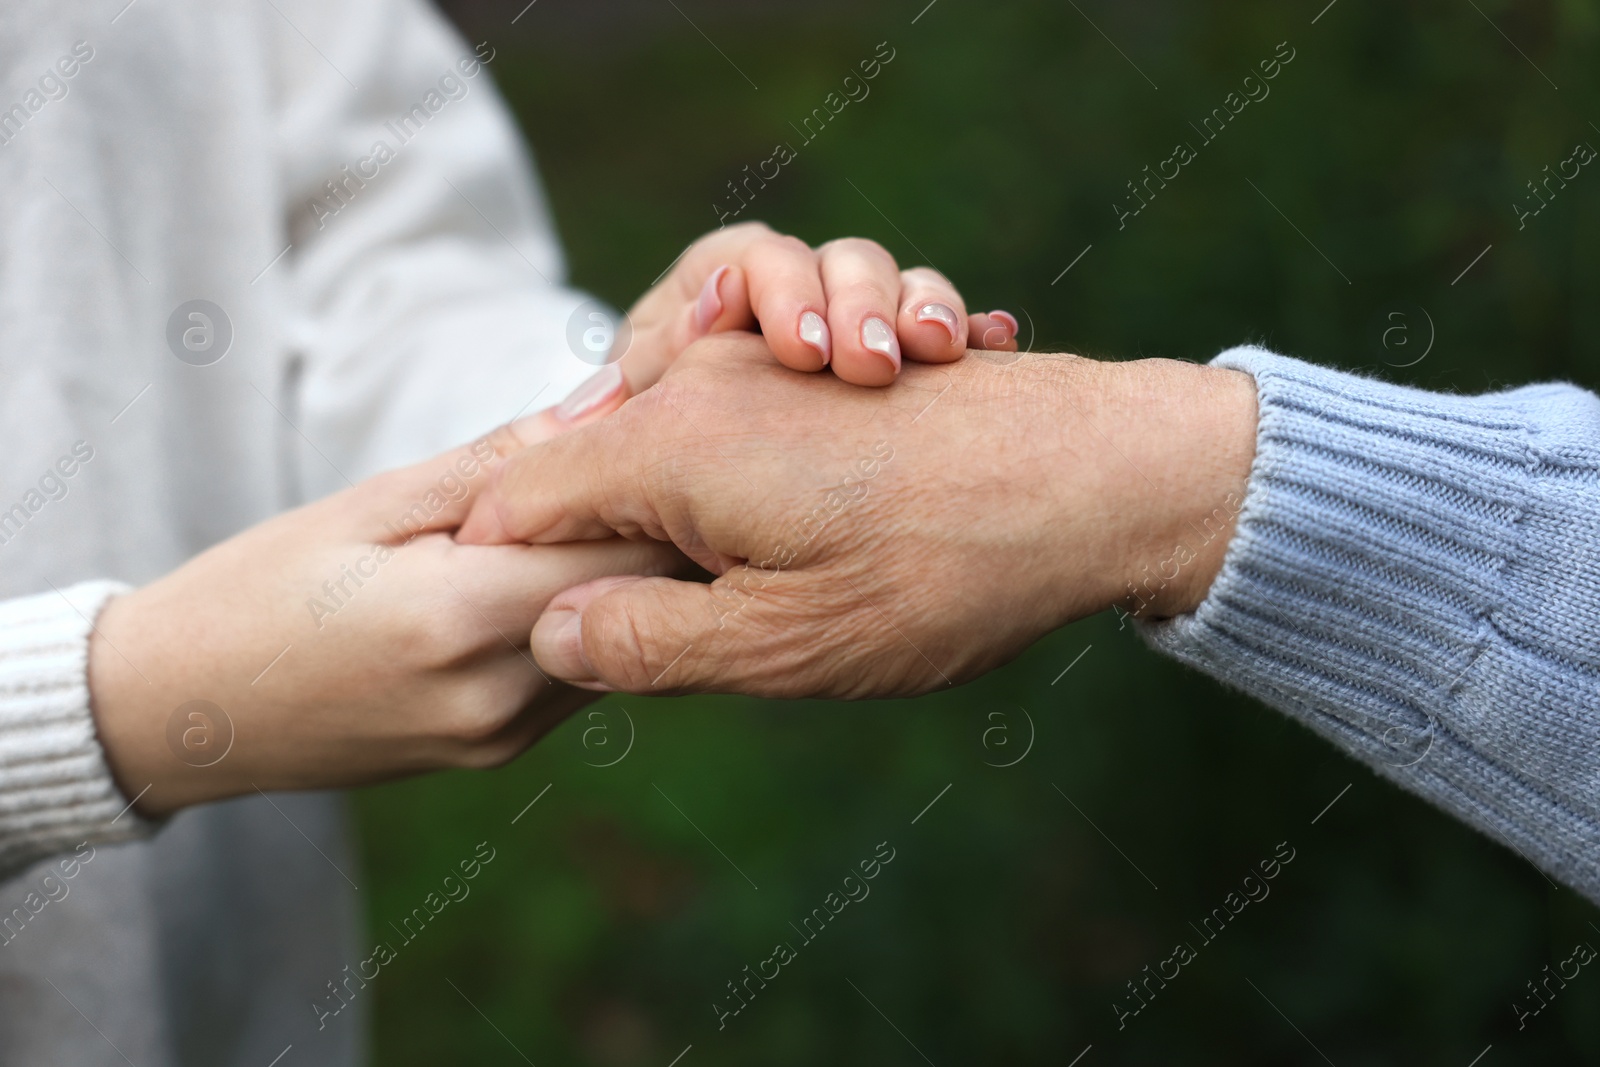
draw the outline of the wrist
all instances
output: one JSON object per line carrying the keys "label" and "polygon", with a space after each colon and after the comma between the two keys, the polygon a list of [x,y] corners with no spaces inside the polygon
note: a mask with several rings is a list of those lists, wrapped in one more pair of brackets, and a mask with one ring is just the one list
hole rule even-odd
{"label": "wrist", "polygon": [[[154,781],[148,774],[149,755],[143,751],[142,735],[149,731],[141,725],[148,716],[142,707],[140,688],[149,688],[119,648],[117,638],[107,636],[107,628],[121,632],[118,621],[128,609],[131,593],[107,601],[88,640],[87,677],[91,711],[106,763],[118,788],[130,799],[138,796]],[[137,805],[141,814],[150,814],[147,794]]]}
{"label": "wrist", "polygon": [[1107,459],[1125,472],[1115,510],[1122,543],[1117,586],[1107,605],[1145,621],[1192,613],[1204,599],[1222,567],[1243,504],[1255,451],[1257,412],[1254,380],[1242,372],[1176,361],[1153,359],[1106,365],[1111,408],[1125,413],[1117,432],[1107,431],[1113,451]]}
{"label": "wrist", "polygon": [[[150,590],[142,588],[108,601],[90,638],[87,669],[91,710],[105,760],[117,786],[144,817],[161,818],[187,806],[232,795],[239,790],[221,787],[219,772],[202,753],[181,759],[179,752],[189,755],[197,735],[191,731],[196,724],[184,719],[176,733],[180,748],[174,751],[171,722],[181,702],[169,699],[167,682],[172,660],[161,654],[162,620],[149,607]],[[211,715],[201,728],[208,733],[220,728]]]}

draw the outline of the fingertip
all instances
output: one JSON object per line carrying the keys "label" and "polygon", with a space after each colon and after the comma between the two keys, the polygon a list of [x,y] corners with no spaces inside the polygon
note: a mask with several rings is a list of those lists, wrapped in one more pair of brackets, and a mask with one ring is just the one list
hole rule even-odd
{"label": "fingertip", "polygon": [[479,498],[454,536],[456,543],[464,545],[492,545],[510,543],[493,501],[494,490],[493,485]]}
{"label": "fingertip", "polygon": [[807,310],[800,316],[797,329],[799,341],[820,356],[820,366],[815,369],[825,368],[830,364],[832,356],[832,342],[831,333],[825,318],[815,310]]}
{"label": "fingertip", "polygon": [[594,684],[597,680],[594,672],[584,656],[582,645],[582,613],[574,608],[551,606],[536,621],[530,635],[530,650],[536,663],[548,674],[570,684]]}
{"label": "fingertip", "polygon": [[750,328],[756,321],[751,305],[748,278],[743,268],[735,264],[724,264],[713,271],[704,284],[693,308],[691,324],[692,328],[690,340],[697,340],[709,334]]}
{"label": "fingertip", "polygon": [[522,421],[534,423],[538,435],[527,443],[543,440],[589,421],[599,418],[621,406],[630,397],[629,385],[620,362],[613,362],[606,365],[580,385],[554,408]]}
{"label": "fingertip", "polygon": [[894,384],[898,377],[898,370],[888,359],[875,356],[868,358],[860,358],[846,362],[837,360],[832,366],[835,375],[841,380],[852,385],[873,388],[881,388]]}
{"label": "fingertip", "polygon": [[831,332],[823,315],[803,305],[765,314],[760,324],[761,335],[771,353],[781,365],[800,372],[813,373],[826,369],[832,363],[833,345]]}
{"label": "fingertip", "polygon": [[975,350],[1016,352],[1018,348],[1018,324],[1016,319],[1008,313],[1001,311],[968,316],[968,347]]}
{"label": "fingertip", "polygon": [[945,363],[959,360],[967,349],[967,321],[946,303],[939,301],[921,301],[906,308],[901,314],[900,331],[906,358],[926,363]]}
{"label": "fingertip", "polygon": [[961,324],[956,315],[955,311],[946,305],[938,302],[927,302],[916,308],[913,315],[915,323],[936,323],[945,329],[949,345],[954,345],[960,340]]}
{"label": "fingertip", "polygon": [[722,284],[733,268],[729,265],[724,264],[714,269],[703,284],[695,302],[692,319],[693,327],[693,339],[697,339],[711,331],[716,322],[723,316],[725,307],[721,289]]}
{"label": "fingertip", "polygon": [[746,272],[749,300],[762,335],[782,365],[808,373],[826,367],[833,359],[833,338],[826,319],[827,302],[816,253],[802,241],[792,236],[769,235],[749,246],[740,262]]}
{"label": "fingertip", "polygon": [[864,318],[861,322],[855,344],[848,346],[843,354],[832,363],[837,376],[851,384],[872,387],[881,387],[893,384],[901,371],[903,355],[896,331],[884,317],[874,314]]}
{"label": "fingertip", "polygon": [[599,680],[599,672],[593,665],[585,648],[583,618],[586,611],[601,597],[647,579],[637,575],[618,575],[598,579],[567,589],[551,599],[531,631],[530,648],[535,661],[548,674],[570,684],[594,691],[610,692],[612,688]]}

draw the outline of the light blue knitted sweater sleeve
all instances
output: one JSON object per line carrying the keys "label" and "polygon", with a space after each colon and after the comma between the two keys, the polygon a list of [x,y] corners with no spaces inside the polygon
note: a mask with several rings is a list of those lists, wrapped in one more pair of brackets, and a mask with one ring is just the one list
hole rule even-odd
{"label": "light blue knitted sweater sleeve", "polygon": [[1600,903],[1600,398],[1572,385],[1551,384],[1474,397],[1425,392],[1334,371],[1248,347],[1225,351],[1214,363],[1254,375],[1260,406],[1257,453],[1226,561],[1207,598],[1194,614],[1141,628],[1154,646],[1284,711],[1391,779],[1497,839],[1590,898]]}

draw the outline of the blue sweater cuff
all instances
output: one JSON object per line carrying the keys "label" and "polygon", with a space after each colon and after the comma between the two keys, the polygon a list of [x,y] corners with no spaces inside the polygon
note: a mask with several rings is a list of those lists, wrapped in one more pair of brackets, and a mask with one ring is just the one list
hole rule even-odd
{"label": "blue sweater cuff", "polygon": [[1478,398],[1431,393],[1326,369],[1249,347],[1228,350],[1214,362],[1255,377],[1260,409],[1257,450],[1247,492],[1222,570],[1197,612],[1141,628],[1152,645],[1288,713],[1392,779],[1499,839],[1593,899],[1600,900],[1600,625],[1600,400],[1569,385],[1538,386]]}

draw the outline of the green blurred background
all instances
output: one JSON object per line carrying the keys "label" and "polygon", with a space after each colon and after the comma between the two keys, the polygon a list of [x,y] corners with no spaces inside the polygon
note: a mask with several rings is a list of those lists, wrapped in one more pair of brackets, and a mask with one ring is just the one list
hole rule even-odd
{"label": "green blurred background", "polygon": [[[1107,1064],[1448,1064],[1549,1063],[1600,1062],[1600,976],[1589,967],[1520,1031],[1511,1004],[1581,940],[1600,947],[1600,914],[1507,851],[1405,795],[1278,715],[1160,658],[1106,617],[1057,632],[988,679],[916,701],[850,705],[725,699],[607,699],[503,771],[435,776],[360,794],[371,928],[381,937],[483,839],[498,850],[466,901],[444,913],[376,984],[376,1063],[639,1065],[705,1065],[1058,1063]],[[456,5],[465,31],[501,50],[493,69],[534,144],[579,284],[625,306],[716,216],[728,183],[790,141],[800,152],[746,212],[814,242],[847,233],[875,237],[908,263],[930,260],[962,286],[973,307],[1015,310],[1033,346],[1121,359],[1153,354],[1200,360],[1243,340],[1420,386],[1469,392],[1556,377],[1600,387],[1600,173],[1590,166],[1520,233],[1512,205],[1582,140],[1600,147],[1596,5],[1580,0],[1178,2],[794,3],[516,1]],[[724,1030],[712,1006],[824,897],[885,840],[896,860]],[[1111,1004],[1179,940],[1285,840],[1296,860],[1121,1031]],[[1190,130],[1285,40],[1296,58],[1213,144]],[[793,130],[882,41],[896,57],[809,145]],[[1121,231],[1112,204],[1183,140],[1200,156]]]}

